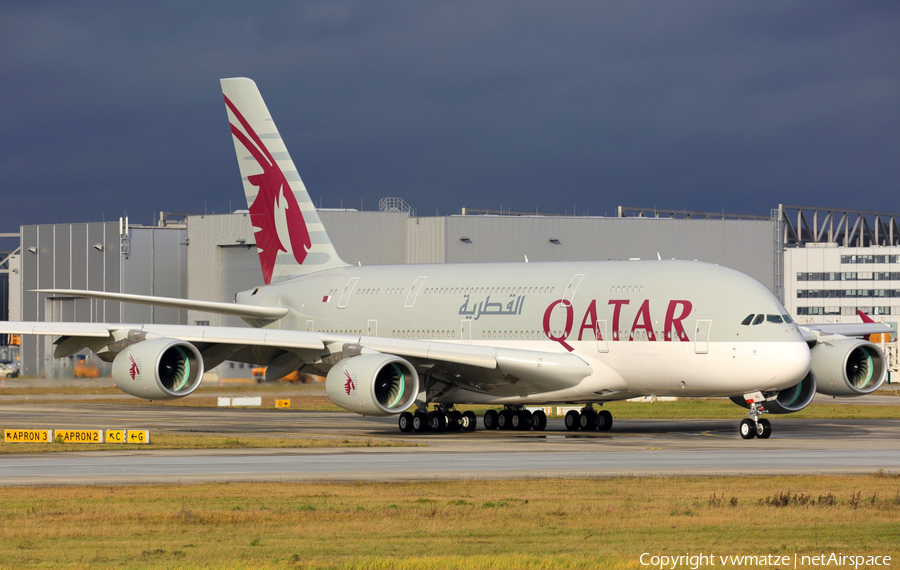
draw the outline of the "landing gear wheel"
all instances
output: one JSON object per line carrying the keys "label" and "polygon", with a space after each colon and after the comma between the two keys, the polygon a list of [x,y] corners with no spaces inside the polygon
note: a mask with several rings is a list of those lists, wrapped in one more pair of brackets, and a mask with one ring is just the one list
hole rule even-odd
{"label": "landing gear wheel", "polygon": [[766,419],[760,419],[756,427],[756,436],[760,439],[768,439],[771,435],[772,431],[772,427],[770,422]]}
{"label": "landing gear wheel", "polygon": [[477,417],[475,413],[471,411],[467,411],[462,414],[462,430],[468,432],[475,431],[477,424]]}
{"label": "landing gear wheel", "polygon": [[543,411],[539,410],[534,412],[532,416],[532,423],[531,421],[532,428],[536,431],[542,431],[546,428],[547,424],[547,419],[546,415]]}
{"label": "landing gear wheel", "polygon": [[422,412],[418,411],[413,414],[412,422],[413,430],[417,433],[423,433],[427,432],[429,428],[428,423],[428,417]]}
{"label": "landing gear wheel", "polygon": [[512,424],[512,413],[508,410],[503,410],[498,413],[498,426],[500,430],[508,430],[513,429]]}
{"label": "landing gear wheel", "polygon": [[586,431],[591,431],[597,428],[597,414],[594,412],[582,412],[579,416],[579,426],[581,430]]}
{"label": "landing gear wheel", "polygon": [[745,419],[741,421],[739,428],[739,432],[743,440],[744,439],[753,439],[756,435],[756,427],[755,422],[749,419]]}
{"label": "landing gear wheel", "polygon": [[447,431],[452,432],[457,432],[463,430],[462,420],[463,416],[461,412],[455,411],[450,411],[447,415],[448,420],[447,423]]}
{"label": "landing gear wheel", "polygon": [[532,413],[527,410],[520,410],[512,413],[512,418],[513,429],[520,431],[526,431],[532,428]]}
{"label": "landing gear wheel", "polygon": [[413,429],[413,415],[409,412],[404,412],[400,414],[398,423],[400,431],[404,433],[410,433]]}
{"label": "landing gear wheel", "polygon": [[579,428],[579,419],[580,413],[574,410],[570,410],[565,417],[565,425],[567,430],[572,431],[577,431]]}
{"label": "landing gear wheel", "polygon": [[613,419],[612,414],[607,410],[601,410],[597,415],[597,429],[600,431],[608,431],[612,428]]}
{"label": "landing gear wheel", "polygon": [[435,432],[444,432],[447,428],[447,419],[444,413],[439,411],[433,411],[428,416],[428,427]]}
{"label": "landing gear wheel", "polygon": [[497,411],[493,410],[489,410],[484,413],[483,420],[484,428],[487,430],[494,430],[498,429],[499,425],[499,416]]}

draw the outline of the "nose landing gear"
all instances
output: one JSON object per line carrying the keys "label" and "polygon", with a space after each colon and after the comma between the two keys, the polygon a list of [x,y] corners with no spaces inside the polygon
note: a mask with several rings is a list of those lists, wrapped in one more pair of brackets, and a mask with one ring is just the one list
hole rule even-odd
{"label": "nose landing gear", "polygon": [[751,439],[755,437],[762,439],[767,439],[771,436],[772,430],[771,423],[766,419],[760,417],[763,413],[768,413],[761,404],[765,401],[761,393],[745,394],[745,399],[750,405],[749,418],[741,421],[739,425],[739,433],[742,439]]}

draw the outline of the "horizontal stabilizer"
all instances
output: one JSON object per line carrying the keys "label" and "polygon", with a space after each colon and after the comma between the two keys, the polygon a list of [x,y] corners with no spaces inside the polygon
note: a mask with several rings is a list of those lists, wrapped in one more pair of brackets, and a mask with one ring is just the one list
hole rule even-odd
{"label": "horizontal stabilizer", "polygon": [[130,303],[199,311],[236,316],[249,319],[259,319],[278,320],[287,314],[288,309],[283,307],[274,307],[196,300],[129,294],[81,290],[59,289],[40,289],[35,292],[53,295],[95,299]]}

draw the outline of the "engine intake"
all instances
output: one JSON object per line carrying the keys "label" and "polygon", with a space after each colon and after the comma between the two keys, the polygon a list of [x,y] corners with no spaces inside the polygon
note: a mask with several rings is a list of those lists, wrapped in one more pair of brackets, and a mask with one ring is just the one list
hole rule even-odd
{"label": "engine intake", "polygon": [[398,414],[412,406],[419,392],[419,378],[413,366],[405,360],[397,356],[382,354],[367,354],[344,359],[331,368],[326,377],[326,392],[333,403],[349,411],[364,415],[375,416],[384,416]]}
{"label": "engine intake", "polygon": [[[816,393],[817,384],[815,375],[811,370],[804,379],[798,384],[786,389],[779,391],[776,398],[772,400],[767,400],[763,405],[764,409],[769,412],[775,414],[787,414],[796,412],[801,410],[808,406],[812,401]],[[730,398],[734,403],[745,408],[750,409],[750,405],[740,396],[736,396]]]}
{"label": "engine intake", "polygon": [[886,379],[887,369],[885,356],[876,344],[858,339],[846,338],[816,345],[812,350],[812,368],[816,376],[818,392],[831,396],[858,396],[871,393],[878,389]]}
{"label": "engine intake", "polygon": [[112,375],[117,387],[124,392],[137,397],[158,400],[176,399],[189,395],[199,387],[204,371],[202,358],[198,351],[192,344],[169,338],[156,338],[138,342],[127,347],[116,355],[112,365]]}

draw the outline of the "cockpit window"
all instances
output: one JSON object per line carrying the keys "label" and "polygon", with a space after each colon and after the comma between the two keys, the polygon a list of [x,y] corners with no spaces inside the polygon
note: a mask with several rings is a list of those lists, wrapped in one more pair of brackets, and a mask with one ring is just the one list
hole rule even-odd
{"label": "cockpit window", "polygon": [[761,324],[764,320],[766,315],[760,314],[759,315],[758,314],[753,322],[753,325],[757,325]]}
{"label": "cockpit window", "polygon": [[745,326],[750,325],[755,315],[753,314],[749,314],[740,324]]}
{"label": "cockpit window", "polygon": [[793,323],[792,319],[788,314],[785,314],[781,315],[784,321],[784,322],[789,324]]}
{"label": "cockpit window", "polygon": [[773,315],[769,314],[771,315],[766,315],[766,320],[770,323],[780,324],[784,322],[781,316],[777,315]]}

